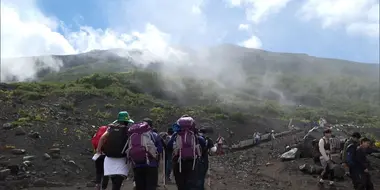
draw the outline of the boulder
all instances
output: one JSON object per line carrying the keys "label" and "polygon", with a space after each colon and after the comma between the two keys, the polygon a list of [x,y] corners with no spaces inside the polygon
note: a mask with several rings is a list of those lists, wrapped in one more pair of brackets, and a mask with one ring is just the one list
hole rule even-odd
{"label": "boulder", "polygon": [[280,157],[282,161],[286,161],[291,160],[298,159],[300,155],[299,149],[297,148],[292,148],[292,149],[282,154]]}

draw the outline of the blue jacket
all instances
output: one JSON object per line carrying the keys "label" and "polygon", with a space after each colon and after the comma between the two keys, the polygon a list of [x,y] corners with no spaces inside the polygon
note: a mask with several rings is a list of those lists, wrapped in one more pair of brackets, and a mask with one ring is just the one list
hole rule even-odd
{"label": "blue jacket", "polygon": [[[167,145],[167,148],[172,149],[173,149],[173,146],[175,141],[177,137],[177,133],[174,133],[169,141]],[[200,136],[198,136],[198,142],[202,149],[205,148],[206,148],[206,142],[204,138]]]}
{"label": "blue jacket", "polygon": [[[157,147],[157,151],[160,155],[163,151],[163,146],[161,142],[160,136],[157,134],[158,133],[152,132],[152,137],[154,138],[155,146]],[[159,160],[151,159],[148,161],[150,162],[148,166],[148,164],[137,164],[133,166],[134,168],[147,167],[158,167],[159,164],[158,161]]]}
{"label": "blue jacket", "polygon": [[348,146],[346,152],[347,152],[346,161],[349,167],[353,167],[355,164],[355,154],[357,149],[357,145],[356,144],[352,144]]}

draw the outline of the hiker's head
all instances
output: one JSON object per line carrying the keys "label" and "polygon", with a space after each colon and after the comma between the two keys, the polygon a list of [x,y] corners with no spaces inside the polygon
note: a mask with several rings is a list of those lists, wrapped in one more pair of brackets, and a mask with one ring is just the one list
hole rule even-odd
{"label": "hiker's head", "polygon": [[151,127],[153,127],[153,123],[152,119],[148,118],[144,118],[143,121],[144,122],[149,123],[147,124]]}
{"label": "hiker's head", "polygon": [[360,140],[361,136],[362,135],[358,132],[354,132],[351,136],[353,140],[358,141]]}
{"label": "hiker's head", "polygon": [[169,136],[170,135],[173,135],[174,131],[172,127],[168,128],[167,132]]}
{"label": "hiker's head", "polygon": [[134,122],[134,121],[130,119],[129,113],[126,111],[122,111],[118,113],[118,116],[116,122],[122,124],[126,125],[131,124],[135,123]]}
{"label": "hiker's head", "polygon": [[372,141],[368,138],[365,137],[361,139],[360,142],[360,146],[363,148],[368,148],[370,146],[371,142]]}
{"label": "hiker's head", "polygon": [[332,131],[330,129],[326,129],[325,131],[324,129],[323,135],[328,138],[330,138],[332,134]]}
{"label": "hiker's head", "polygon": [[271,133],[274,133],[274,130],[271,130]]}

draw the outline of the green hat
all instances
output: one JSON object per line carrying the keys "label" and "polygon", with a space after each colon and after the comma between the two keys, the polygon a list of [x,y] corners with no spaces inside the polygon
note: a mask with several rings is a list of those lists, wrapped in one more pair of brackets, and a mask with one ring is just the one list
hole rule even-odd
{"label": "green hat", "polygon": [[134,121],[130,119],[129,114],[127,111],[122,111],[118,113],[118,116],[117,121],[120,122],[125,122],[134,123]]}

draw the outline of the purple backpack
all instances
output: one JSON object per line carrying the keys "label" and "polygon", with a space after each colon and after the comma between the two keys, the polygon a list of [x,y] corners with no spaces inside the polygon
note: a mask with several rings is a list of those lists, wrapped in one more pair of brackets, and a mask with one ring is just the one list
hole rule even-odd
{"label": "purple backpack", "polygon": [[179,119],[178,118],[177,124],[179,125],[180,129],[177,133],[176,139],[174,144],[173,147],[173,158],[177,158],[180,165],[179,171],[181,172],[181,161],[184,160],[193,160],[193,171],[195,168],[195,164],[196,160],[201,154],[200,147],[198,141],[198,139],[194,131],[195,131],[195,123],[193,118],[189,117],[183,117]]}
{"label": "purple backpack", "polygon": [[126,151],[128,160],[132,162],[134,164],[149,164],[149,159],[152,158],[156,159],[158,154],[157,153],[157,149],[155,145],[155,139],[150,127],[147,122],[144,122],[140,123],[134,124],[129,128],[128,132],[130,135],[128,141],[128,148]]}

